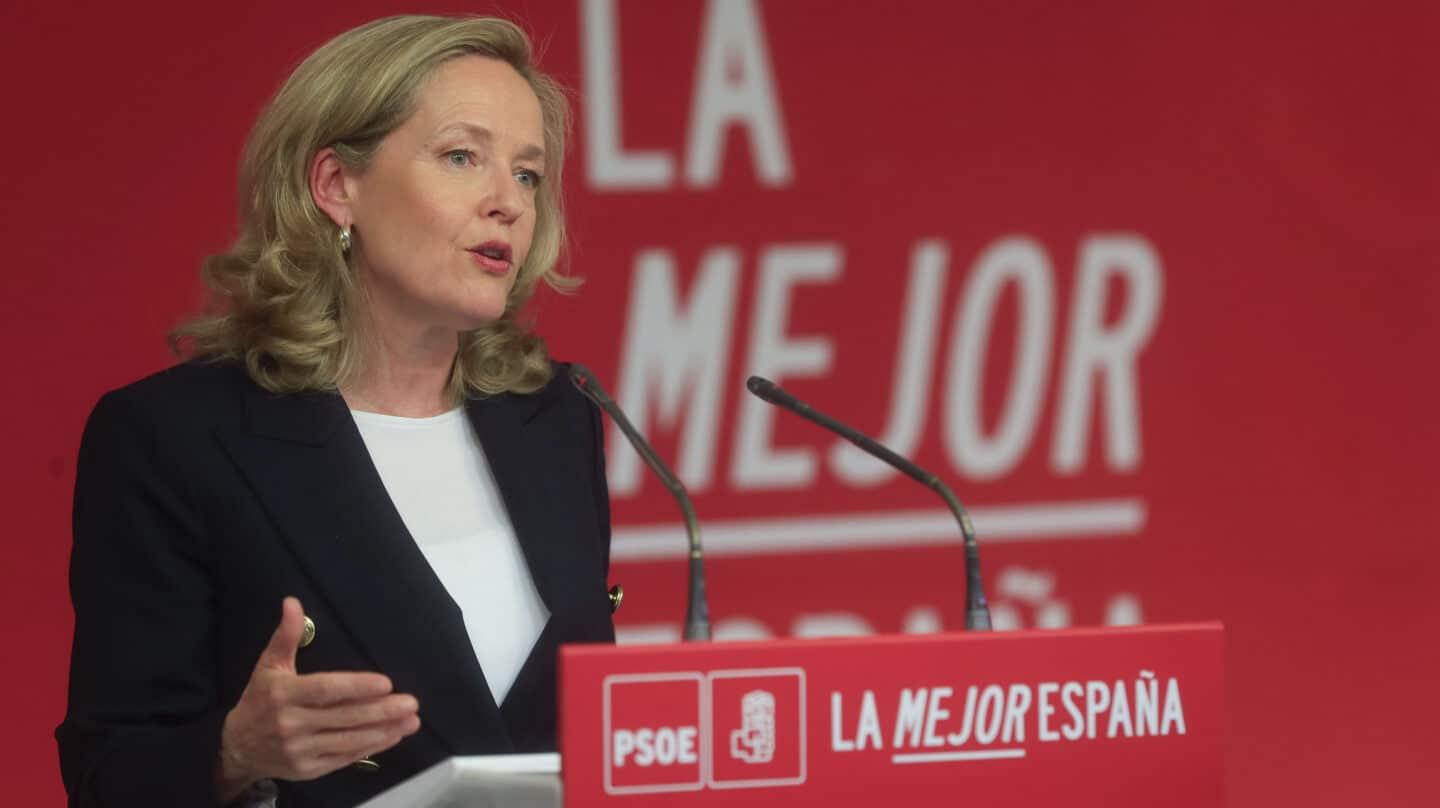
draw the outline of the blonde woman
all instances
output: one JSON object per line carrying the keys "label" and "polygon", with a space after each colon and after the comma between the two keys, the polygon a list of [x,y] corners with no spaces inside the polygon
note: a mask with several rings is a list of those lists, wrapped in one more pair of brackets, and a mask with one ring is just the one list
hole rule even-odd
{"label": "blonde woman", "polygon": [[234,248],[204,266],[218,306],[173,335],[187,362],[102,397],[85,428],[76,486],[71,584],[76,620],[67,715],[56,732],[71,805],[353,805],[451,755],[554,749],[555,653],[560,642],[614,641],[607,597],[609,518],[599,415],[566,381],[517,314],[540,282],[572,286],[555,268],[565,238],[559,194],[568,112],[562,91],[534,66],[525,34],[503,19],[402,17],[368,23],[325,44],[294,71],[256,123],[242,161],[239,196],[242,230]]}

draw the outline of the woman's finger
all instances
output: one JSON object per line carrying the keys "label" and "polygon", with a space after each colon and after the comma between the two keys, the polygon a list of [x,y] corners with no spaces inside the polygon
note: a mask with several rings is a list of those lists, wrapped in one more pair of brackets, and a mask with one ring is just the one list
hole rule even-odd
{"label": "woman's finger", "polygon": [[256,670],[275,669],[291,672],[295,672],[295,659],[303,631],[304,613],[300,601],[294,597],[285,597],[282,601],[282,612],[281,619],[269,642],[262,652],[256,663]]}
{"label": "woman's finger", "polygon": [[370,672],[323,672],[300,675],[287,682],[287,701],[291,704],[312,707],[321,707],[342,703],[376,698],[391,693],[393,686],[389,678],[382,674]]}
{"label": "woman's finger", "polygon": [[330,758],[347,758],[352,761],[369,754],[390,748],[406,736],[418,730],[420,723],[418,716],[412,716],[357,728],[316,733],[295,739],[293,750],[295,757],[318,761]]}
{"label": "woman's finger", "polygon": [[316,732],[349,729],[399,720],[417,714],[419,704],[414,697],[407,694],[391,694],[376,699],[348,702],[318,708],[301,706],[292,708],[296,723],[310,732]]}

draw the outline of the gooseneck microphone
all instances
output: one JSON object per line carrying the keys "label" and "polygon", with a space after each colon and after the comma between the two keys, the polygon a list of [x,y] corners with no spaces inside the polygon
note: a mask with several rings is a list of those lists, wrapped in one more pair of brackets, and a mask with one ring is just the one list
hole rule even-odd
{"label": "gooseneck microphone", "polygon": [[688,493],[680,481],[659,457],[600,384],[589,369],[579,364],[571,364],[569,372],[570,380],[578,390],[603,410],[616,424],[648,467],[662,482],[677,502],[683,515],[689,543],[689,598],[683,636],[686,641],[712,639],[703,566],[703,553],[698,520]]}
{"label": "gooseneck microphone", "polygon": [[879,459],[939,494],[958,520],[963,538],[966,570],[966,609],[964,626],[966,630],[991,630],[991,623],[987,604],[982,588],[977,540],[968,513],[950,489],[937,477],[873,439],[802,402],[771,381],[760,376],[749,376],[746,385],[750,392],[769,403],[798,415],[846,439],[868,454]]}

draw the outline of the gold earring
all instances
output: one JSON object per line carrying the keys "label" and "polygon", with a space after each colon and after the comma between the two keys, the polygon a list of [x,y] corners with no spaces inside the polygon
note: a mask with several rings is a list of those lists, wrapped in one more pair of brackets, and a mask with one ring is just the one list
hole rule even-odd
{"label": "gold earring", "polygon": [[340,229],[339,236],[339,242],[342,255],[347,255],[351,252],[352,244],[351,229],[348,225]]}

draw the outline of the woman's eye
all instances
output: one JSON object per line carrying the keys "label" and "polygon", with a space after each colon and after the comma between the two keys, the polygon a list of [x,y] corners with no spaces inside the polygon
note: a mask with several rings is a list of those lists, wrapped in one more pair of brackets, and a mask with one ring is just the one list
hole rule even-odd
{"label": "woman's eye", "polygon": [[474,153],[468,150],[453,150],[445,154],[444,158],[448,163],[454,167],[467,167],[473,163]]}
{"label": "woman's eye", "polygon": [[539,173],[529,169],[521,169],[516,172],[515,177],[523,186],[533,190],[539,187],[543,178]]}

